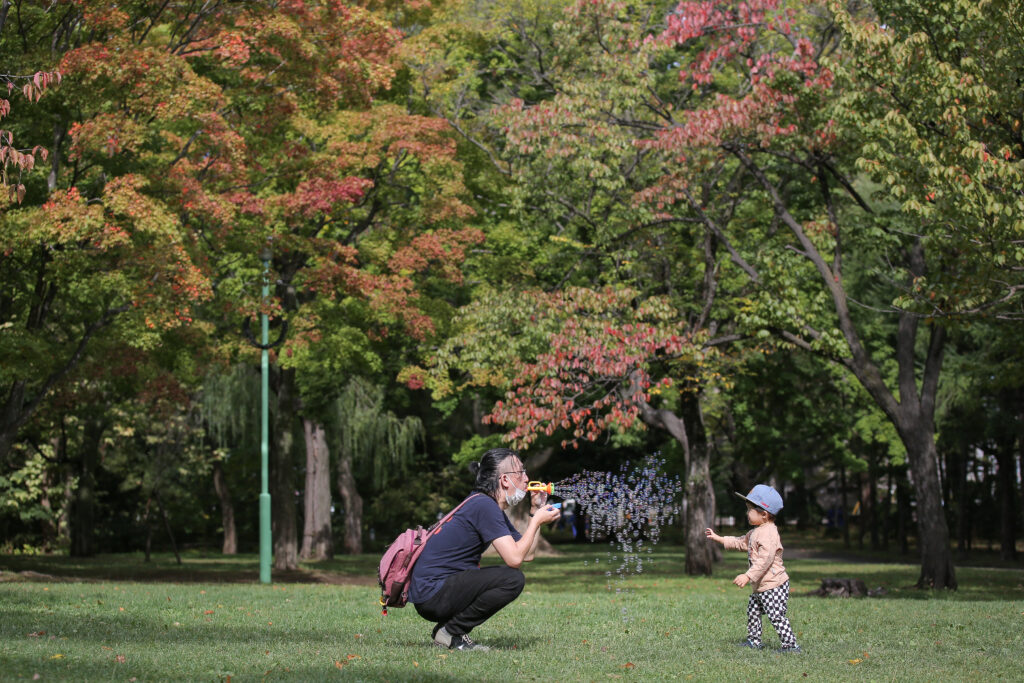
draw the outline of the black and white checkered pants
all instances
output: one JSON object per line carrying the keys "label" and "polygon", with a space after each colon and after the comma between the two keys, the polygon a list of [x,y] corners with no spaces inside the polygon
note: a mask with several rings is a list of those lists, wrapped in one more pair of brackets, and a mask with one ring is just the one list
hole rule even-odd
{"label": "black and white checkered pants", "polygon": [[762,642],[762,615],[767,614],[780,639],[782,647],[788,648],[796,646],[796,639],[787,616],[787,608],[789,593],[789,584],[787,580],[782,586],[759,593],[752,593],[748,605],[748,639],[754,645],[760,646]]}

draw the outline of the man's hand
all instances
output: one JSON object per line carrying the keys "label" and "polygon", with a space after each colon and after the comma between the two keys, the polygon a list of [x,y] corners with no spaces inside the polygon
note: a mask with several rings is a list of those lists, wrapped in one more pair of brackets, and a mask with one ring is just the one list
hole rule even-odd
{"label": "man's hand", "polygon": [[541,525],[555,521],[559,519],[561,515],[560,509],[545,505],[536,511],[533,515],[533,519],[538,520]]}

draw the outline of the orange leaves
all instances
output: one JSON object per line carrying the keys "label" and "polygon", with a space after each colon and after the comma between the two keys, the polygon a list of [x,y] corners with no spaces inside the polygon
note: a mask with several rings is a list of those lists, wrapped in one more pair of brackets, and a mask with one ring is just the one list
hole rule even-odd
{"label": "orange leaves", "polygon": [[319,214],[330,214],[342,206],[350,204],[360,199],[373,184],[368,178],[348,177],[337,180],[314,177],[300,182],[294,193],[285,196],[280,203],[287,212],[311,218]]}
{"label": "orange leaves", "polygon": [[[660,42],[675,45],[696,41],[699,51],[679,67],[679,79],[696,91],[715,82],[720,73],[729,73],[729,80],[735,79],[734,69],[745,75],[743,88],[733,95],[717,91],[711,106],[690,111],[681,125],[664,128],[654,141],[643,145],[672,151],[721,145],[729,140],[744,139],[765,148],[776,138],[797,134],[801,98],[807,98],[810,106],[833,87],[834,76],[830,70],[818,63],[814,47],[806,38],[793,34],[796,11],[778,0],[757,0],[738,4],[730,2],[681,2],[669,17],[667,27],[660,37]],[[834,142],[834,137],[820,134],[809,142],[819,147]],[[774,44],[769,36],[780,32],[791,40]],[[802,86],[793,85],[793,75]]]}
{"label": "orange leaves", "polygon": [[361,656],[357,654],[348,654],[344,661],[340,660],[334,660],[334,665],[337,669],[341,669],[347,664],[355,660],[361,659]]}
{"label": "orange leaves", "polygon": [[126,151],[135,151],[148,135],[148,128],[141,122],[132,118],[128,112],[100,113],[84,123],[74,123],[69,131],[71,142],[69,156],[70,160],[88,159],[96,156],[109,158]]}
{"label": "orange leaves", "polygon": [[482,231],[472,228],[459,230],[439,230],[418,235],[413,238],[409,245],[398,250],[389,260],[389,267],[394,273],[422,272],[432,265],[439,266],[442,277],[460,285],[463,280],[459,266],[465,257],[465,249],[470,246],[482,243],[485,237]]}
{"label": "orange leaves", "polygon": [[300,84],[299,92],[313,97],[318,103],[331,106],[368,104],[378,89],[388,87],[394,75],[392,56],[400,37],[399,32],[369,11],[342,3],[318,3],[293,0],[262,12],[257,5],[248,10],[233,27],[219,36],[218,54],[228,66],[240,65],[245,56],[245,75],[248,80],[275,88]]}
{"label": "orange leaves", "polygon": [[[571,434],[562,444],[575,446],[578,439],[594,440],[607,430],[622,432],[639,426],[642,405],[651,400],[653,380],[649,375],[651,362],[680,356],[692,343],[691,335],[683,332],[672,318],[671,309],[652,301],[635,307],[625,291],[621,299],[605,291],[580,290],[550,295],[548,304],[538,307],[537,319],[547,326],[549,317],[559,323],[547,338],[548,350],[537,355],[533,361],[522,363],[504,402],[497,402],[485,421],[510,426],[509,438],[522,446],[529,444],[540,434],[552,435],[559,428]],[[658,380],[658,387],[671,386],[669,377]]]}
{"label": "orange leaves", "polygon": [[236,30],[223,31],[212,42],[215,46],[214,53],[227,66],[236,67],[245,64],[250,59],[250,47],[244,37]]}

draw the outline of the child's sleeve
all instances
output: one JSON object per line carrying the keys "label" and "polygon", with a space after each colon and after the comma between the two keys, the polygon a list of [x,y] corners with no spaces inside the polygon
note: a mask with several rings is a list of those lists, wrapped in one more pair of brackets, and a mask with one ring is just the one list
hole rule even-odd
{"label": "child's sleeve", "polygon": [[759,583],[766,574],[772,565],[776,554],[781,543],[777,535],[764,534],[752,542],[753,550],[750,554],[751,565],[746,573],[753,583]]}
{"label": "child's sleeve", "polygon": [[749,534],[738,537],[722,537],[722,541],[724,549],[742,550],[744,551],[748,550],[749,545],[748,540]]}

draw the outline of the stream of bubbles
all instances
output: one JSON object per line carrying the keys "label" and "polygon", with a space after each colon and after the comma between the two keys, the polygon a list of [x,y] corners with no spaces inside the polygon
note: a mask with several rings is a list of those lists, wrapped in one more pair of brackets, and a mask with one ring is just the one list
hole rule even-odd
{"label": "stream of bubbles", "polygon": [[[661,535],[662,528],[673,523],[679,517],[681,484],[679,476],[669,476],[662,471],[665,461],[655,456],[649,456],[637,464],[623,463],[618,472],[585,471],[555,483],[555,494],[565,499],[574,499],[577,505],[576,514],[586,514],[588,525],[587,534],[591,541],[606,539],[609,545],[605,561],[608,590],[620,595],[627,591],[624,581],[630,575],[643,573],[645,563],[653,564],[652,552]],[[627,609],[622,606],[622,618],[627,624],[630,620]],[[593,561],[600,570],[601,560],[599,556]]]}

